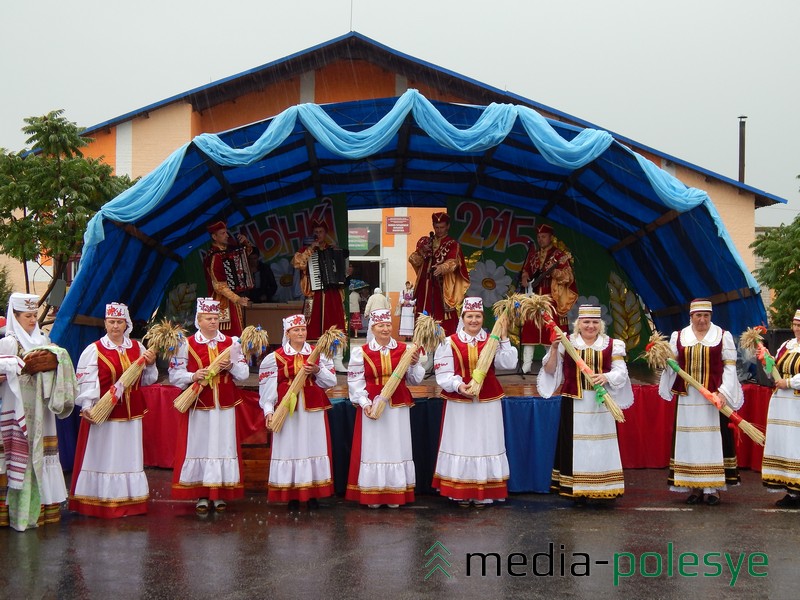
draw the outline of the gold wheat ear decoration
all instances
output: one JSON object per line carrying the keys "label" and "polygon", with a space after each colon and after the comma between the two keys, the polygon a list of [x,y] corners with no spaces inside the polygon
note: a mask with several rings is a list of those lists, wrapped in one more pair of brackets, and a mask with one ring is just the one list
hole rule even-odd
{"label": "gold wheat ear decoration", "polygon": [[512,325],[519,322],[522,312],[522,302],[525,296],[521,294],[513,294],[493,304],[493,312],[495,316],[495,322],[487,341],[483,346],[478,357],[475,368],[471,372],[471,379],[466,388],[467,394],[475,398],[479,396],[484,381],[493,363],[499,347],[501,338]]}
{"label": "gold wheat ear decoration", "polygon": [[764,370],[776,382],[781,378],[781,374],[776,365],[776,361],[769,351],[763,343],[763,337],[768,332],[764,326],[757,326],[746,329],[740,336],[740,347],[752,355],[761,363]]}
{"label": "gold wheat ear decoration", "polygon": [[376,420],[382,415],[385,408],[402,380],[405,376],[418,349],[422,349],[427,353],[433,352],[437,346],[444,342],[446,336],[440,322],[435,320],[430,315],[420,314],[415,324],[412,343],[407,345],[397,365],[377,396],[372,400],[371,417]]}
{"label": "gold wheat ear decoration", "polygon": [[[143,357],[139,357],[124,370],[117,381],[98,401],[95,405],[85,411],[93,423],[100,425],[106,421],[117,404],[124,396],[127,391],[139,380],[146,365]],[[159,323],[152,326],[143,338],[149,348],[167,360],[171,359],[185,339],[185,331],[181,326],[164,319]]]}
{"label": "gold wheat ear decoration", "polygon": [[647,361],[649,366],[655,370],[670,368],[688,384],[695,388],[699,393],[729,419],[730,423],[736,426],[752,440],[759,445],[764,446],[766,436],[758,428],[745,420],[722,399],[711,392],[696,379],[680,367],[669,344],[659,332],[654,331],[646,348]]}
{"label": "gold wheat ear decoration", "polygon": [[266,352],[269,346],[269,337],[267,331],[261,327],[261,325],[249,326],[244,329],[240,337],[240,342],[244,356],[248,358],[256,358]]}
{"label": "gold wheat ear decoration", "polygon": [[[275,409],[268,428],[276,434],[280,431],[287,417],[293,414],[298,401],[299,395],[306,382],[307,374],[302,368],[294,377],[287,391]],[[347,336],[345,332],[335,327],[331,327],[321,335],[316,345],[308,357],[307,364],[318,364],[320,355],[332,357],[337,353],[345,351],[347,344]]]}

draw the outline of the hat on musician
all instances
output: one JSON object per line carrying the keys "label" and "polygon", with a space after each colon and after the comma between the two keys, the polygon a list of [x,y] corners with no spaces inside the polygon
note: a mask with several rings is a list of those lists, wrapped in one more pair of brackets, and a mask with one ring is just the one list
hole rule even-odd
{"label": "hat on musician", "polygon": [[223,230],[227,230],[227,226],[225,222],[220,220],[211,224],[207,226],[207,232],[211,235]]}
{"label": "hat on musician", "polygon": [[697,312],[713,312],[712,304],[710,300],[701,298],[692,300],[690,304],[690,314]]}
{"label": "hat on musician", "polygon": [[325,229],[326,233],[329,229],[328,225],[325,220],[319,220],[313,219],[310,224],[312,230],[317,228],[321,228]]}
{"label": "hat on musician", "polygon": [[577,319],[602,319],[602,308],[598,305],[583,304],[579,306],[578,315]]}
{"label": "hat on musician", "polygon": [[450,219],[449,215],[445,212],[436,212],[432,214],[432,224],[443,223],[450,224]]}
{"label": "hat on musician", "polygon": [[467,312],[479,312],[483,313],[483,302],[481,297],[466,297],[464,300],[461,312],[462,316]]}
{"label": "hat on musician", "polygon": [[391,323],[391,311],[388,309],[375,309],[370,312],[370,325],[371,327],[377,324],[382,323]]}
{"label": "hat on musician", "polygon": [[307,325],[305,317],[303,314],[295,314],[282,319],[283,327],[283,333],[282,344],[286,344],[288,340],[287,334],[290,329],[297,327],[306,327]]}
{"label": "hat on musician", "polygon": [[547,234],[554,235],[554,231],[553,227],[547,224],[540,224],[536,229],[537,234]]}
{"label": "hat on musician", "polygon": [[105,319],[124,319],[126,322],[126,328],[124,334],[125,336],[129,336],[132,330],[132,323],[128,307],[125,304],[113,302],[105,306]]}
{"label": "hat on musician", "polygon": [[794,317],[793,316],[793,321],[800,321],[800,309],[799,309],[797,310],[796,311]]}

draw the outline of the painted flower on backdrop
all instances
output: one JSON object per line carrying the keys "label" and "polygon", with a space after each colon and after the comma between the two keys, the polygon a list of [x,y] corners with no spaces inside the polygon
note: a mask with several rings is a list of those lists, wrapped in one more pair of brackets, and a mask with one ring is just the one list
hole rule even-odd
{"label": "painted flower on backdrop", "polygon": [[292,267],[287,258],[282,258],[269,263],[275,277],[278,287],[274,297],[275,302],[285,302],[301,299],[300,280],[300,272]]}
{"label": "painted flower on backdrop", "polygon": [[578,317],[579,307],[584,304],[595,305],[599,305],[601,308],[601,318],[606,324],[607,329],[610,329],[613,325],[613,317],[609,312],[608,307],[602,304],[596,296],[579,296],[575,303],[568,313],[568,322],[571,328],[572,324]]}
{"label": "painted flower on backdrop", "polygon": [[478,262],[470,274],[470,286],[465,296],[480,296],[483,300],[484,308],[491,308],[494,303],[504,298],[507,294],[512,284],[512,280],[503,266],[499,266],[492,260],[487,260],[484,262]]}

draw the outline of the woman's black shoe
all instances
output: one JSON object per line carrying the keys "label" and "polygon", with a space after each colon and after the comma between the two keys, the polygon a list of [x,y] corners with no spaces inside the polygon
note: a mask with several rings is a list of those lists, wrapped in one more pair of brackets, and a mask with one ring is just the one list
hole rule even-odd
{"label": "woman's black shoe", "polygon": [[686,499],[685,503],[689,505],[694,505],[702,503],[704,500],[704,494],[692,494]]}

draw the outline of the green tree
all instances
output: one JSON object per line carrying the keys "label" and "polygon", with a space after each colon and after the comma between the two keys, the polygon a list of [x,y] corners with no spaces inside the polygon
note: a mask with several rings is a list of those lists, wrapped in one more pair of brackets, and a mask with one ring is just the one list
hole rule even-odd
{"label": "green tree", "polygon": [[82,136],[84,129],[63,117],[63,110],[55,110],[43,116],[26,118],[22,131],[29,136],[25,143],[30,147],[17,153],[0,150],[0,251],[22,262],[34,261],[41,265],[43,257],[49,257],[53,261],[52,280],[41,298],[46,299],[56,281],[64,278],[69,260],[80,252],[87,222],[103,204],[132,185],[130,177],[113,175],[113,168],[99,159],[84,157],[81,149],[93,140]]}
{"label": "green tree", "polygon": [[755,255],[763,260],[763,266],[755,270],[755,275],[760,284],[772,290],[775,296],[770,308],[770,324],[775,327],[789,327],[796,309],[800,308],[800,215],[790,224],[771,229],[759,235],[751,245]]}

